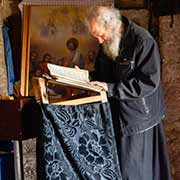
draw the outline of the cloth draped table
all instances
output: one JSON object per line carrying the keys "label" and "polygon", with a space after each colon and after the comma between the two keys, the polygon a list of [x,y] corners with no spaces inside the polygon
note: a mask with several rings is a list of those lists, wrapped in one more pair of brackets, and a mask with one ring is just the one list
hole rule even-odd
{"label": "cloth draped table", "polygon": [[88,104],[73,106],[62,106],[47,104],[40,104],[40,107],[42,116],[41,121],[41,130],[37,142],[37,179],[50,180],[121,180],[120,168],[118,159],[113,127],[109,103],[91,103],[93,104]]}

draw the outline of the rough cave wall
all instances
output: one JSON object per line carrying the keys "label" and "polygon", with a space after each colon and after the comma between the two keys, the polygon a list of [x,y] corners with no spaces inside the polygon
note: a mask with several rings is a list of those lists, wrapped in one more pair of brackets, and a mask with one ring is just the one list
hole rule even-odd
{"label": "rough cave wall", "polygon": [[180,19],[180,15],[175,15],[173,16],[163,16],[159,18],[159,30],[160,36],[159,41],[161,54],[163,62],[163,68],[162,75],[165,97],[167,108],[166,121],[164,122],[166,131],[167,139],[168,146],[171,165],[171,171],[173,176],[173,180],[180,180],[180,25],[179,27]]}

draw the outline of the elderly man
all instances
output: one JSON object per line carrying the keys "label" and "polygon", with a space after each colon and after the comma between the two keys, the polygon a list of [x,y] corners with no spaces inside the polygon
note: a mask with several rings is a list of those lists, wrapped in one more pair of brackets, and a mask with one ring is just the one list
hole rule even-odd
{"label": "elderly man", "polygon": [[160,67],[161,63],[157,44],[151,35],[146,30],[124,17],[121,17],[119,10],[111,7],[94,7],[87,13],[87,23],[90,33],[95,37],[96,37],[101,45],[98,56],[95,63],[95,71],[91,73],[92,84],[93,84],[103,87],[107,92],[111,108],[119,157],[120,166],[123,180],[171,180],[170,174],[168,157],[163,129],[161,120],[164,116],[164,111],[165,109],[160,81]]}

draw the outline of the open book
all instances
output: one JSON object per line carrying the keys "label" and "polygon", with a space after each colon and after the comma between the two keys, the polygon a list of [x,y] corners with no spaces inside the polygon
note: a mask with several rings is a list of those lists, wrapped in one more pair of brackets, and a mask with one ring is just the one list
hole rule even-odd
{"label": "open book", "polygon": [[84,89],[88,90],[97,91],[97,92],[102,91],[102,89],[101,87],[90,84],[89,83],[89,73],[88,71],[83,69],[79,69],[67,67],[57,65],[49,63],[46,63],[46,67],[47,69],[46,74],[42,75],[46,78],[49,79],[49,82],[60,83],[65,85],[69,85],[70,86]]}
{"label": "open book", "polygon": [[79,69],[67,67],[57,65],[49,63],[46,63],[46,67],[50,76],[51,76],[58,79],[59,78],[65,78],[71,80],[87,82],[89,81],[89,73],[88,71],[83,69]]}
{"label": "open book", "polygon": [[[65,101],[70,101],[66,103],[69,104],[81,104],[81,102],[87,103],[88,102],[93,102],[101,100],[103,101],[107,101],[106,94],[106,93],[101,87],[93,85],[89,83],[89,72],[86,70],[67,67],[57,65],[49,63],[44,63],[46,64],[43,64],[44,69],[44,73],[42,78],[34,78],[39,81],[38,82],[38,86],[40,86],[41,87],[37,87],[37,83],[36,84],[36,92],[37,90],[44,91],[40,93],[44,100],[48,103],[55,103],[66,104]],[[77,98],[78,100],[79,98],[78,103],[77,102]]]}

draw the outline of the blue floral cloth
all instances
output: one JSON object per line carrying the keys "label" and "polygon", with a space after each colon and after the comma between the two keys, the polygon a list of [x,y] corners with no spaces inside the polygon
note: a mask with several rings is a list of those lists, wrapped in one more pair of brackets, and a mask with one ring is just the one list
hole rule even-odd
{"label": "blue floral cloth", "polygon": [[37,149],[38,154],[37,165],[38,179],[55,180],[121,180],[120,168],[118,159],[111,116],[110,108],[108,103],[95,103],[91,104],[72,106],[41,105],[42,114],[41,131],[40,137],[38,138]]}

